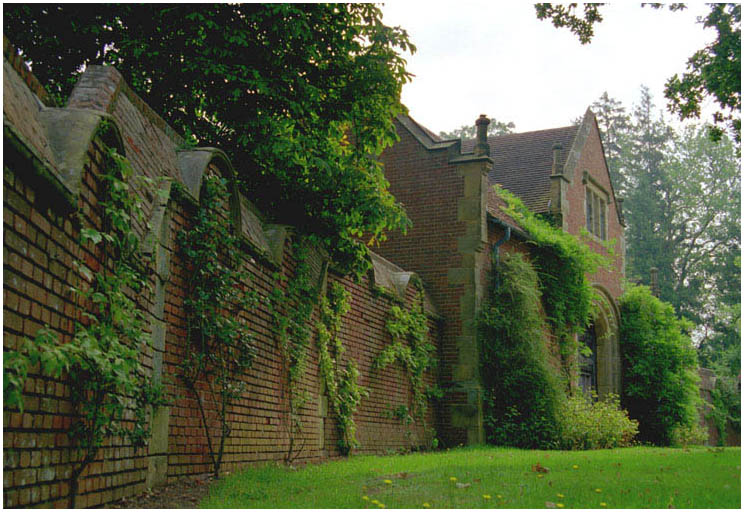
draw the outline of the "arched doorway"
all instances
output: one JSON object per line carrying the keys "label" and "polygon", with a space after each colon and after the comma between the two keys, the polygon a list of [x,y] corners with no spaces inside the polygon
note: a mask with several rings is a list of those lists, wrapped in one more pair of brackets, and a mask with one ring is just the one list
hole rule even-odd
{"label": "arched doorway", "polygon": [[597,392],[598,385],[597,382],[597,339],[595,325],[592,323],[580,338],[579,371],[579,385],[584,394],[589,397],[593,391]]}
{"label": "arched doorway", "polygon": [[598,285],[593,285],[597,292],[596,296],[594,317],[592,323],[581,339],[590,350],[587,356],[580,354],[579,359],[579,384],[584,393],[589,393],[591,389],[597,391],[597,396],[601,398],[609,393],[620,394],[621,388],[621,366],[619,340],[619,313],[615,302],[608,292],[602,287]]}

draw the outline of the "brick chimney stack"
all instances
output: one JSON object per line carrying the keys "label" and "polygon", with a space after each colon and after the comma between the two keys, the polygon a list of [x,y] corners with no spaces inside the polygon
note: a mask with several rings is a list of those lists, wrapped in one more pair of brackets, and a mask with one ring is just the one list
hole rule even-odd
{"label": "brick chimney stack", "polygon": [[552,175],[561,174],[563,170],[559,169],[559,164],[560,152],[562,149],[562,145],[557,142],[552,147],[552,154],[553,158],[552,163]]}
{"label": "brick chimney stack", "polygon": [[490,121],[485,114],[481,114],[475,123],[477,128],[477,143],[474,152],[475,156],[488,156],[490,152],[489,146],[487,140],[487,127],[490,123]]}

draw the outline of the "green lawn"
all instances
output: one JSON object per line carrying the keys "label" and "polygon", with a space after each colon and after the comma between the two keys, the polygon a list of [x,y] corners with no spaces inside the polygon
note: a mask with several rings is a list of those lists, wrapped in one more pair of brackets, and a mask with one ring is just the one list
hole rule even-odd
{"label": "green lawn", "polygon": [[[200,505],[207,508],[543,508],[553,505],[560,508],[740,508],[740,448],[710,449],[699,447],[686,450],[645,447],[578,452],[538,451],[485,447],[475,447],[432,453],[380,457],[360,456],[295,470],[274,465],[248,469],[225,478],[214,484],[209,495]],[[532,469],[538,463],[549,471],[543,473]]]}

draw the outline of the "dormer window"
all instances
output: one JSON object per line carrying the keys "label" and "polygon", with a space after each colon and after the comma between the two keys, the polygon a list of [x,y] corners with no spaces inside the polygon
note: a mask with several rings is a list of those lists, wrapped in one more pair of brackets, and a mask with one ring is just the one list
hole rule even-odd
{"label": "dormer window", "polygon": [[600,193],[589,186],[586,186],[586,227],[588,231],[602,240],[606,240],[607,235],[606,230],[606,220],[607,202],[604,197]]}

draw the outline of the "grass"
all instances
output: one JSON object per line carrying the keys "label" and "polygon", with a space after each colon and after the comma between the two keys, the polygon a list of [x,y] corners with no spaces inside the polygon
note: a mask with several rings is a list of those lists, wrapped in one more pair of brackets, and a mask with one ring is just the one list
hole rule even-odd
{"label": "grass", "polygon": [[[208,496],[199,506],[206,508],[544,508],[551,505],[562,508],[740,508],[740,448],[713,449],[702,447],[683,449],[644,447],[578,452],[534,451],[488,447],[474,447],[431,453],[381,457],[359,456],[295,470],[275,465],[251,468],[224,478],[213,485]],[[537,462],[548,472],[534,471]]]}

